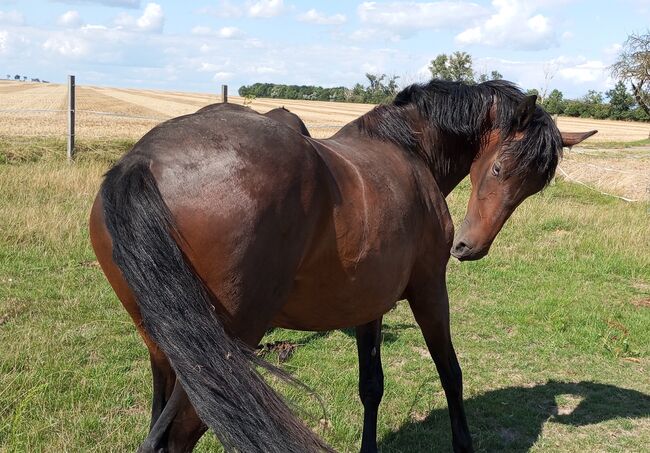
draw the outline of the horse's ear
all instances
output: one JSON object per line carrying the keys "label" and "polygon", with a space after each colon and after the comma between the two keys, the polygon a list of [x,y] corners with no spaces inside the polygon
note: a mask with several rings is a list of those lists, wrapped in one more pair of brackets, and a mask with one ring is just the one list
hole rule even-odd
{"label": "horse's ear", "polygon": [[562,140],[564,147],[571,147],[581,142],[590,137],[598,132],[597,130],[592,130],[592,131],[580,133],[581,132],[561,132]]}
{"label": "horse's ear", "polygon": [[524,98],[517,107],[515,114],[516,129],[520,131],[526,128],[532,119],[534,115],[536,107],[537,95],[531,95]]}

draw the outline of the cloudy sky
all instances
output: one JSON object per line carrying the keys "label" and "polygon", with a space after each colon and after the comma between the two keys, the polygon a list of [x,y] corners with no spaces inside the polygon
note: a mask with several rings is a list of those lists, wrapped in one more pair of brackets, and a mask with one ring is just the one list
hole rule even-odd
{"label": "cloudy sky", "polygon": [[0,0],[0,77],[15,73],[62,83],[68,73],[77,74],[78,84],[169,89],[210,92],[227,82],[235,91],[242,83],[265,82],[350,86],[364,79],[365,72],[398,74],[402,85],[426,79],[428,62],[438,54],[462,49],[473,55],[477,71],[496,69],[525,88],[543,88],[546,74],[553,77],[549,86],[560,88],[569,96],[580,96],[589,89],[604,90],[612,85],[607,70],[629,32],[645,31],[650,23],[650,0],[455,0],[426,2],[400,1],[355,2],[338,0],[322,1],[260,0],[235,1],[205,0],[185,1],[147,0]]}

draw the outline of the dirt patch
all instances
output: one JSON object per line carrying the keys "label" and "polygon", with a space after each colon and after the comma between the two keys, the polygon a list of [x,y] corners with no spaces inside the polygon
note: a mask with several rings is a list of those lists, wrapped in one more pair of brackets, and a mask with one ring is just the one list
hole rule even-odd
{"label": "dirt patch", "polygon": [[643,299],[634,300],[631,302],[634,306],[642,308],[650,308],[650,298],[641,298]]}

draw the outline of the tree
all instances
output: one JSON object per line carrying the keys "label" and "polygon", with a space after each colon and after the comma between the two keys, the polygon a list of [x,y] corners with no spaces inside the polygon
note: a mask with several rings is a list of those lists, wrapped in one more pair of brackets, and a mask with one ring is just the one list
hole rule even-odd
{"label": "tree", "polygon": [[542,104],[546,111],[550,114],[560,114],[564,113],[565,105],[563,97],[563,93],[557,89],[553,89],[551,92],[543,102]]}
{"label": "tree", "polygon": [[15,75],[14,78],[14,80],[16,80],[20,81],[21,77],[20,75]]}
{"label": "tree", "polygon": [[27,76],[23,76],[23,81],[27,81],[28,77]]}
{"label": "tree", "polygon": [[457,51],[449,55],[445,54],[439,54],[430,64],[429,69],[434,79],[440,79],[450,81],[474,82],[474,72],[472,68],[472,59],[471,55],[465,52]]}
{"label": "tree", "polygon": [[8,80],[11,79],[11,75],[9,74],[8,73],[6,77]]}
{"label": "tree", "polygon": [[626,117],[626,116],[633,106],[635,101],[633,96],[627,92],[627,88],[624,82],[619,81],[614,88],[606,92],[606,95],[609,101],[612,117],[615,119],[621,119]]}
{"label": "tree", "polygon": [[532,89],[528,89],[525,94],[527,95],[525,96],[530,96],[534,95],[539,97],[539,92],[537,89],[533,88]]}
{"label": "tree", "polygon": [[611,67],[612,75],[623,82],[629,82],[632,88],[632,91],[638,105],[650,116],[650,30],[643,34],[633,34],[629,35],[617,60]]}
{"label": "tree", "polygon": [[550,83],[559,69],[557,64],[553,62],[548,62],[543,66],[544,80],[544,85],[542,86],[539,94],[540,102],[544,102],[547,96]]}
{"label": "tree", "polygon": [[489,75],[484,73],[481,73],[478,77],[477,81],[478,83],[482,83],[491,80],[502,80],[503,78],[502,74],[496,70],[492,70]]}

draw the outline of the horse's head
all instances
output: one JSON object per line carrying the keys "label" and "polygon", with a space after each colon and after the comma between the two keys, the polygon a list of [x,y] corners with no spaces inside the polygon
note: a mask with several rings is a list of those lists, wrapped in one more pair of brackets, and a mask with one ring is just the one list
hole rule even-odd
{"label": "horse's head", "polygon": [[[462,261],[479,259],[487,254],[492,243],[506,221],[521,202],[529,196],[538,192],[548,184],[555,172],[563,146],[574,146],[598,131],[582,133],[560,133],[550,117],[542,108],[536,105],[536,96],[529,96],[520,101],[506,123],[491,127],[482,142],[479,152],[470,169],[470,175],[472,190],[465,219],[456,236],[451,254]],[[490,115],[493,121],[497,118],[495,105]]]}

